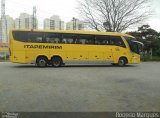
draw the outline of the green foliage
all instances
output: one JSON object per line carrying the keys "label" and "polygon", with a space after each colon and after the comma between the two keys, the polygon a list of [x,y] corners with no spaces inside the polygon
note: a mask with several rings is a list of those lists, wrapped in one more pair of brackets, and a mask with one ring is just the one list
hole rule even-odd
{"label": "green foliage", "polygon": [[143,62],[148,61],[160,61],[160,56],[152,56],[152,58],[150,54],[144,54],[146,55],[141,55],[141,61],[145,61]]}
{"label": "green foliage", "polygon": [[[143,42],[144,44],[144,51],[148,51],[147,52],[149,55],[151,48],[153,52],[152,51],[153,56],[154,56],[157,58],[153,58],[153,60],[156,59],[154,60],[159,60],[159,58],[156,57],[158,56],[160,56],[160,32],[158,32],[155,30],[149,27],[151,26],[148,25],[144,25],[140,27],[139,26],[138,31],[133,32],[129,32],[129,34],[133,36],[139,41]],[[148,59],[147,55],[146,57],[143,58],[147,60],[148,60]]]}
{"label": "green foliage", "polygon": [[154,55],[160,56],[160,48],[155,51],[156,54]]}

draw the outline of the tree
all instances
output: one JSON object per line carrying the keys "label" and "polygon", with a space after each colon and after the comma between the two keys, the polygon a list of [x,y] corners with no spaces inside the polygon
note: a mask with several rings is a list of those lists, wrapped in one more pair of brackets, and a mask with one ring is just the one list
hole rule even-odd
{"label": "tree", "polygon": [[149,25],[143,25],[137,29],[139,30],[134,32],[129,32],[129,34],[135,37],[136,37],[136,39],[144,43],[145,47],[144,49],[149,53],[151,48],[153,49],[153,55],[156,56],[160,56],[160,32],[159,34],[156,30],[152,29]]}
{"label": "tree", "polygon": [[79,1],[79,7],[80,15],[88,26],[89,28],[94,29],[98,31],[115,31],[120,32],[125,30],[130,27],[140,23],[144,21],[150,14],[149,4],[149,0],[81,0],[83,1]]}

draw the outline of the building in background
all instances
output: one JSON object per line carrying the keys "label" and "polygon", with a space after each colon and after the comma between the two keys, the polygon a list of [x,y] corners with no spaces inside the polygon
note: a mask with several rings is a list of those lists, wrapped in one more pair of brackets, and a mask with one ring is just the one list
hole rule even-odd
{"label": "building in background", "polygon": [[46,18],[44,21],[44,29],[53,30],[64,30],[64,21],[61,20],[59,16],[55,15],[54,15],[49,18],[51,19]]}
{"label": "building in background", "polygon": [[84,23],[78,19],[74,18],[71,20],[71,21],[66,24],[66,30],[84,30]]}
{"label": "building in background", "polygon": [[[38,27],[38,20],[34,18],[33,17],[33,16],[26,13],[21,13],[18,19],[17,17],[15,20],[15,28],[26,29],[32,29],[35,25],[35,29],[39,28]],[[36,24],[33,24],[34,23]]]}
{"label": "building in background", "polygon": [[50,20],[51,19],[48,18],[44,19],[44,21],[43,26],[44,24],[43,28],[46,29],[51,29],[50,26]]}
{"label": "building in background", "polygon": [[8,34],[10,30],[14,28],[14,19],[11,17],[7,15],[6,18],[7,30],[7,32]]}
{"label": "building in background", "polygon": [[[14,28],[14,19],[8,15],[6,15],[5,18],[5,30],[4,28],[2,32],[2,26],[1,28],[2,25],[0,20],[0,41],[3,43],[8,43],[8,35],[10,30]],[[3,35],[2,33],[3,31]]]}
{"label": "building in background", "polygon": [[[5,19],[6,19],[6,27],[7,28],[3,29],[3,34],[4,34],[6,35],[2,35],[1,20],[0,21],[0,42],[4,43],[8,43],[8,34],[10,30],[14,28],[19,29],[38,29],[38,22],[37,18],[32,15],[25,13],[21,13],[19,17],[14,20],[13,18],[7,15]],[[54,15],[49,18],[46,18],[44,21],[43,27],[44,29],[53,30],[65,30],[63,29],[70,30],[84,30],[84,23],[78,19],[74,18],[69,22],[66,24],[62,21],[58,15]]]}

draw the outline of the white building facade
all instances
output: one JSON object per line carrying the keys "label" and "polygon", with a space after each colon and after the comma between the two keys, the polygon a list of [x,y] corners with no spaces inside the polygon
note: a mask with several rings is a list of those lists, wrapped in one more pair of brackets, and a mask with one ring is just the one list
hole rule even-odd
{"label": "white building facade", "polygon": [[7,15],[5,17],[5,22],[3,19],[3,27],[2,24],[1,20],[0,22],[0,42],[4,43],[8,43],[9,39],[8,40],[9,36],[8,38],[9,34],[9,31],[14,28],[14,19],[11,17]]}
{"label": "white building facade", "polygon": [[[20,29],[33,29],[31,28],[37,29],[38,27],[38,20],[33,18],[33,16],[26,13],[21,13],[18,19],[17,17],[15,20],[15,28]],[[35,22],[35,24],[32,23]]]}
{"label": "white building facade", "polygon": [[55,15],[54,15],[49,18],[51,19],[46,18],[44,21],[44,29],[47,30],[64,30],[64,21],[61,20],[59,16]]}
{"label": "white building facade", "polygon": [[71,20],[71,21],[66,24],[66,30],[84,30],[84,23],[78,19],[74,18]]}

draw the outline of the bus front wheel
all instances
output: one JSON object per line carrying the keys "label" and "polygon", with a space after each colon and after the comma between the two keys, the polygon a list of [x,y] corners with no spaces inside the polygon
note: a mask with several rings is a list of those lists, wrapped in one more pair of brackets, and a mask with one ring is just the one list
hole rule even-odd
{"label": "bus front wheel", "polygon": [[125,58],[120,58],[118,62],[118,65],[121,66],[121,67],[126,65],[127,61]]}
{"label": "bus front wheel", "polygon": [[62,64],[62,59],[59,57],[53,57],[51,61],[53,67],[60,67]]}
{"label": "bus front wheel", "polygon": [[37,66],[40,67],[46,67],[48,62],[47,58],[43,57],[38,57],[36,61]]}

